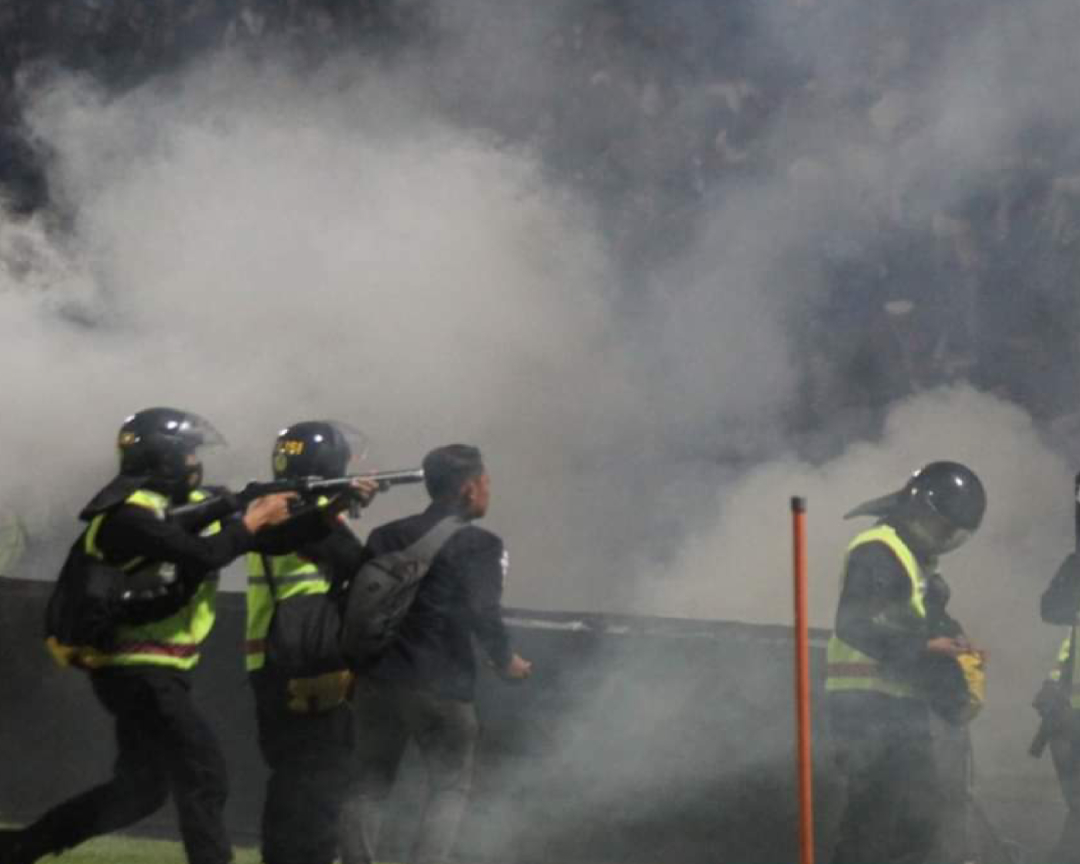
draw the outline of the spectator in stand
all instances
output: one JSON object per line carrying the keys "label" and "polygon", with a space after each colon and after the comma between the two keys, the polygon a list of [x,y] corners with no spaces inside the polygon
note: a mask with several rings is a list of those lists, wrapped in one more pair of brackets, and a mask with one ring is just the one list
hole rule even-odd
{"label": "spectator in stand", "polygon": [[128,0],[113,7],[112,21],[102,18],[100,52],[103,62],[99,71],[104,80],[113,87],[124,88],[140,83],[149,71],[150,27],[148,5],[142,0]]}
{"label": "spectator in stand", "polygon": [[28,14],[26,30],[27,55],[47,62],[51,60],[65,65],[73,55],[78,40],[74,27],[78,16],[68,13],[68,4],[63,0],[41,0],[32,6]]}
{"label": "spectator in stand", "polygon": [[260,44],[266,33],[268,21],[257,0],[239,0],[238,9],[226,27],[224,35],[224,46],[231,48],[250,49]]}
{"label": "spectator in stand", "polygon": [[222,11],[218,0],[191,0],[181,7],[176,23],[178,49],[182,57],[188,58],[213,46],[220,38],[223,28]]}
{"label": "spectator in stand", "polygon": [[21,9],[9,1],[5,3],[0,3],[0,78],[9,80],[21,61],[20,51],[24,41],[24,24]]}
{"label": "spectator in stand", "polygon": [[376,29],[379,18],[379,5],[377,0],[346,0],[337,10],[342,25],[354,39],[362,39],[368,36]]}

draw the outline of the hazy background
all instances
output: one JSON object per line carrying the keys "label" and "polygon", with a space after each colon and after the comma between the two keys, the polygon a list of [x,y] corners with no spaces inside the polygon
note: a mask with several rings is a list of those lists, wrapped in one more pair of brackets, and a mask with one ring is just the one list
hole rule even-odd
{"label": "hazy background", "polygon": [[[1020,230],[1037,228],[1063,249],[1075,152],[1077,12],[1072,3],[994,4],[927,4],[759,3],[723,14],[706,3],[626,6],[625,14],[677,33],[677,52],[639,48],[618,25],[583,27],[583,5],[453,0],[430,12],[423,38],[378,58],[347,49],[312,64],[271,46],[256,55],[234,43],[120,88],[44,63],[15,81],[16,99],[49,185],[49,207],[0,216],[0,512],[21,517],[30,547],[12,575],[49,578],[77,530],[76,511],[112,474],[114,432],[131,411],[170,404],[207,415],[231,442],[208,458],[208,478],[235,484],[266,475],[276,430],[299,419],[330,417],[356,424],[371,438],[370,468],[411,467],[436,445],[464,440],[484,449],[495,486],[488,526],[505,537],[512,561],[505,602],[517,606],[782,623],[791,620],[789,496],[808,496],[812,624],[831,627],[841,554],[858,525],[840,519],[855,504],[898,487],[929,459],[963,460],[985,480],[990,504],[982,531],[942,564],[953,589],[952,611],[990,652],[992,705],[974,729],[994,769],[1032,772],[1023,752],[1035,720],[1027,705],[1061,635],[1037,620],[1037,597],[1072,541],[1072,475],[1078,467],[1072,353],[1027,360],[1021,386],[1008,374],[1015,343],[984,322],[1032,321],[1024,351],[1044,345],[1023,270],[993,253]],[[1036,216],[1000,190],[1018,166],[1041,171],[1049,216]],[[357,530],[424,506],[422,492],[406,487],[377,500]],[[1063,271],[1038,276],[1044,295],[1076,297]],[[971,214],[988,187],[997,195],[984,237]],[[1071,346],[1073,320],[1049,317]],[[869,367],[904,366],[903,384]],[[701,63],[721,37],[728,52]]]}

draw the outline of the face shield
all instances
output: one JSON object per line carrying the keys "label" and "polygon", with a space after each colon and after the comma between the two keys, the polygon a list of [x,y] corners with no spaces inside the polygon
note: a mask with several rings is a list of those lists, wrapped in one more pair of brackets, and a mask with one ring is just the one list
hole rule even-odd
{"label": "face shield", "polygon": [[199,488],[203,482],[204,472],[203,459],[204,451],[214,452],[223,450],[227,445],[225,437],[210,421],[199,415],[185,411],[181,416],[164,420],[162,431],[165,436],[172,436],[183,442],[183,486],[185,491],[190,492]]}
{"label": "face shield", "polygon": [[922,506],[906,520],[907,528],[921,546],[935,555],[941,555],[953,551],[965,543],[972,535],[973,531],[959,526],[929,506]]}
{"label": "face shield", "polygon": [[349,451],[349,457],[344,468],[344,473],[348,474],[357,473],[360,465],[365,459],[369,445],[369,440],[365,433],[350,424],[334,420],[327,422],[341,437],[348,447]]}
{"label": "face shield", "polygon": [[171,435],[180,438],[189,445],[192,452],[203,449],[215,449],[224,448],[227,444],[225,437],[207,420],[199,415],[189,412],[185,412],[180,416],[163,421],[161,432],[166,435]]}

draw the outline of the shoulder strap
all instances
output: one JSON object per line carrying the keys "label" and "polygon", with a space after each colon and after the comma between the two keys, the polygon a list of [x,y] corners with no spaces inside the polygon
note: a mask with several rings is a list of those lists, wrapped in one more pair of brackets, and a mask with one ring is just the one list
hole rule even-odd
{"label": "shoulder strap", "polygon": [[262,563],[265,577],[270,590],[270,596],[272,605],[276,608],[278,601],[276,580],[273,572],[272,557],[264,553],[260,553],[259,557]]}
{"label": "shoulder strap", "polygon": [[454,515],[444,518],[438,522],[422,536],[403,551],[412,557],[419,558],[429,563],[434,560],[445,544],[456,532],[467,524],[461,517]]}

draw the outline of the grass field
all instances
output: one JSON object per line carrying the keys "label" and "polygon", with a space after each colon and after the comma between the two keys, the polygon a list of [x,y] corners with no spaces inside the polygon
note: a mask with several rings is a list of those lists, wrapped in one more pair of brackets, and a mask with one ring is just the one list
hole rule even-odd
{"label": "grass field", "polygon": [[[185,864],[186,860],[180,843],[130,838],[113,835],[92,840],[63,855],[44,859],[59,864]],[[238,848],[236,852],[236,864],[258,864],[260,859],[256,849]]]}
{"label": "grass field", "polygon": [[[186,864],[186,860],[180,843],[163,841],[139,839],[113,835],[92,840],[65,854],[55,857],[48,857],[43,861],[60,864]],[[259,864],[260,858],[256,849],[236,847],[235,864]]]}

